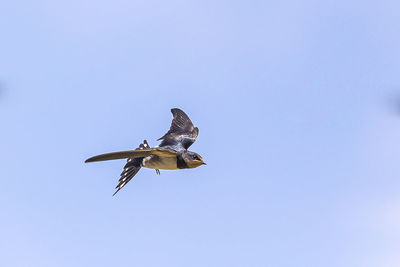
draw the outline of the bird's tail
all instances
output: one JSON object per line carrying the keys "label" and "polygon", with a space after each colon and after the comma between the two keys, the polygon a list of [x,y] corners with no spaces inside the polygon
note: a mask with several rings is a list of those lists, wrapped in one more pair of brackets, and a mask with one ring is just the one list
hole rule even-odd
{"label": "bird's tail", "polygon": [[[138,172],[141,169],[142,165],[143,158],[128,158],[123,170],[120,176],[119,182],[115,189],[117,189],[113,196],[127,184]],[[150,147],[145,139],[142,144],[141,143],[137,149],[141,150],[150,148]]]}

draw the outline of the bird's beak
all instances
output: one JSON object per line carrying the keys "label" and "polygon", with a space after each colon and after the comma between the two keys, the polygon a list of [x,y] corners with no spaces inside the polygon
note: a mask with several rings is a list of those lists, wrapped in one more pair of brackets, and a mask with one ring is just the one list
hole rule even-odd
{"label": "bird's beak", "polygon": [[202,162],[203,165],[208,165],[204,162]]}

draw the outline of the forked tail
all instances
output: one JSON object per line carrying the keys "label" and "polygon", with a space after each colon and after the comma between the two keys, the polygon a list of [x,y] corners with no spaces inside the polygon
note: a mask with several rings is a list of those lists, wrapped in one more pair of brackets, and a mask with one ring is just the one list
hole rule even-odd
{"label": "forked tail", "polygon": [[[143,158],[128,158],[123,170],[120,176],[119,182],[115,189],[117,189],[113,196],[127,184],[138,172],[141,169],[142,165]],[[142,144],[141,143],[137,149],[141,150],[150,148],[150,147],[145,139]],[[156,169],[157,174],[160,174],[158,169],[157,171]]]}

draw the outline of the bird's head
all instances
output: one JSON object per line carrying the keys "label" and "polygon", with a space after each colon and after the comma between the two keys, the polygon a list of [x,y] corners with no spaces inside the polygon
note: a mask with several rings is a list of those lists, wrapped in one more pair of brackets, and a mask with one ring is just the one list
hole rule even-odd
{"label": "bird's head", "polygon": [[206,165],[206,164],[203,159],[200,155],[194,152],[188,151],[182,155],[182,156],[188,168],[195,168],[202,165]]}

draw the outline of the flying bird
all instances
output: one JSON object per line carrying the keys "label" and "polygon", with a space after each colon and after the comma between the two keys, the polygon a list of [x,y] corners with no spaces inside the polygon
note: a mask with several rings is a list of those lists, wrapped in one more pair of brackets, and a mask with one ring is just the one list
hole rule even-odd
{"label": "flying bird", "polygon": [[150,147],[145,139],[135,150],[130,150],[103,154],[92,157],[86,160],[85,163],[91,162],[112,160],[119,159],[123,159],[127,158],[127,162],[122,172],[115,192],[113,196],[120,190],[137,174],[141,167],[155,169],[158,175],[160,169],[169,170],[195,168],[205,164],[203,158],[198,154],[187,149],[195,142],[199,132],[198,128],[194,126],[187,114],[178,108],[175,108],[170,110],[174,116],[169,130],[165,135],[158,139],[162,141],[160,145],[155,147]]}

